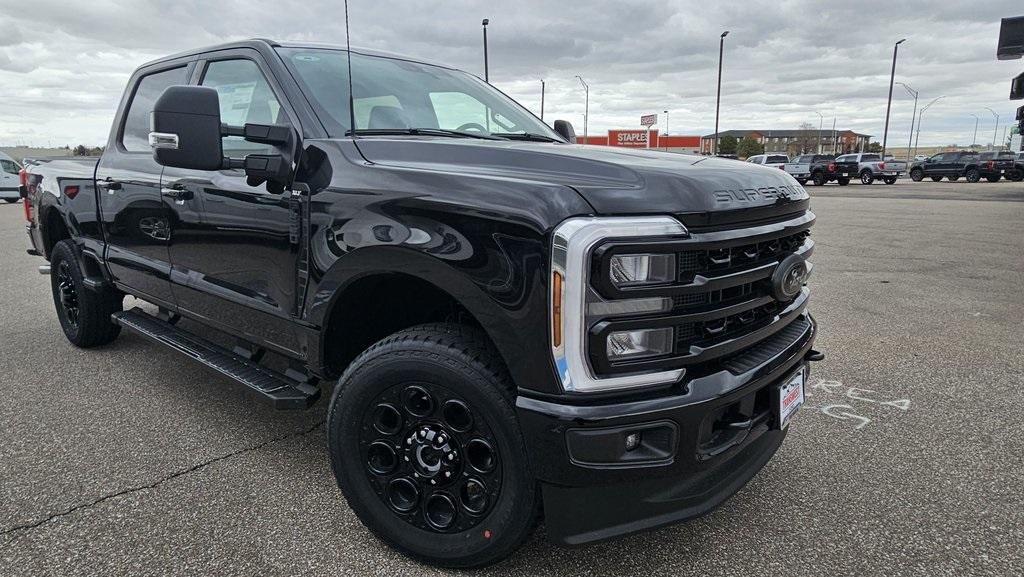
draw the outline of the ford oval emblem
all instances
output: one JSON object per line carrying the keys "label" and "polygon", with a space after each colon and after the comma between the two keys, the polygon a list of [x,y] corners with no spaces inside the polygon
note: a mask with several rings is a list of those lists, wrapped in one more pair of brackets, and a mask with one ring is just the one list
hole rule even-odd
{"label": "ford oval emblem", "polygon": [[772,293],[775,299],[782,301],[791,301],[799,294],[808,277],[808,268],[806,260],[801,255],[792,254],[781,262],[771,277]]}

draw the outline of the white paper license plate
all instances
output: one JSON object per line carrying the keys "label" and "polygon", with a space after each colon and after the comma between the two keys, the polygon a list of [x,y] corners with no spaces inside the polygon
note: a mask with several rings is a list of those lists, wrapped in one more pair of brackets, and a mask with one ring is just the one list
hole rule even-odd
{"label": "white paper license plate", "polygon": [[802,370],[790,377],[788,381],[779,386],[778,402],[779,404],[779,428],[784,429],[788,424],[790,419],[804,402],[804,371]]}

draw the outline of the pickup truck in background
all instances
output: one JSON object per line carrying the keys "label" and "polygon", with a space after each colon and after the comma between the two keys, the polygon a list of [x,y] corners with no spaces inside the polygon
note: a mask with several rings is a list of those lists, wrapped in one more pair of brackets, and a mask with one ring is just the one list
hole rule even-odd
{"label": "pickup truck in background", "polygon": [[785,169],[785,164],[789,162],[788,156],[776,154],[761,154],[752,156],[746,159],[746,162],[767,166],[770,166],[774,168]]}
{"label": "pickup truck in background", "polygon": [[938,153],[922,161],[916,162],[911,165],[910,172],[911,179],[918,183],[927,177],[937,182],[946,177],[951,183],[962,177],[966,177],[967,181],[974,183],[979,182],[981,178],[981,161],[978,153],[969,151]]}
{"label": "pickup truck in background", "polygon": [[979,153],[979,166],[981,177],[990,182],[997,182],[1005,175],[1009,180],[1015,169],[1016,154],[1011,151],[987,151]]}
{"label": "pickup truck in background", "polygon": [[20,199],[19,188],[19,173],[22,167],[14,159],[0,151],[0,198],[8,203],[12,203],[16,202]]}
{"label": "pickup truck in background", "polygon": [[883,161],[880,154],[875,153],[856,153],[839,156],[836,162],[856,162],[858,166],[857,174],[862,184],[869,185],[879,178],[889,185],[895,184],[899,176],[906,168],[906,164],[889,159]]}
{"label": "pickup truck in background", "polygon": [[[123,328],[207,366],[279,409],[303,409],[330,395],[326,434],[333,475],[356,516],[387,544],[418,559],[441,566],[470,567],[496,562],[516,549],[543,518],[551,541],[577,545],[704,515],[740,489],[776,453],[803,398],[817,328],[808,308],[812,214],[807,191],[784,171],[723,159],[577,145],[571,124],[556,120],[553,130],[517,103],[473,75],[422,60],[342,47],[250,40],[177,54],[141,66],[129,79],[100,159],[32,161],[22,174],[30,253],[46,258],[57,320],[68,340],[81,348],[111,343]],[[274,495],[263,506],[303,506],[301,495]],[[124,311],[125,294],[149,304]]]}
{"label": "pickup truck in background", "polygon": [[1015,182],[1024,181],[1024,152],[1016,152],[1014,158],[1013,170],[1006,174],[1007,179]]}
{"label": "pickup truck in background", "polygon": [[784,164],[784,170],[792,176],[802,185],[809,180],[816,186],[821,186],[831,181],[835,181],[842,186],[848,185],[851,179],[858,174],[858,165],[856,161],[838,161],[831,155],[807,154],[796,157],[792,162]]}

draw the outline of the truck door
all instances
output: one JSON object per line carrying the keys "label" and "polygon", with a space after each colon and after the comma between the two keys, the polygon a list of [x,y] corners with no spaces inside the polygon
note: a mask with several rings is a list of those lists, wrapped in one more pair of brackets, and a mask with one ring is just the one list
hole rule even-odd
{"label": "truck door", "polygon": [[[209,323],[257,342],[266,341],[293,353],[301,349],[294,322],[299,248],[292,234],[292,205],[290,193],[270,193],[265,186],[249,186],[243,170],[195,171],[167,167],[162,177],[162,192],[173,213],[170,250],[172,288],[180,310],[205,319]],[[222,123],[239,126],[249,123],[294,123],[282,104],[284,100],[255,50],[235,50],[198,64],[201,70],[199,84],[218,90]],[[241,158],[248,154],[274,152],[271,146],[247,142],[237,136],[223,138],[224,156]]]}
{"label": "truck door", "polygon": [[171,213],[162,201],[159,184],[162,167],[153,160],[148,140],[151,108],[166,87],[188,83],[190,68],[188,62],[177,62],[141,69],[132,78],[110,141],[99,162],[96,171],[98,203],[106,246],[105,257],[109,271],[115,281],[156,302],[173,308],[174,301],[169,282],[170,263],[168,248],[171,238]]}

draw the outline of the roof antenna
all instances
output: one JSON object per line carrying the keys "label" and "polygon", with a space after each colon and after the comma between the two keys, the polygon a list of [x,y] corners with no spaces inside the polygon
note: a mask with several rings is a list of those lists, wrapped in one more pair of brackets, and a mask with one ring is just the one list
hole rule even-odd
{"label": "roof antenna", "polygon": [[353,93],[352,70],[351,51],[349,27],[349,23],[348,0],[344,0],[345,12],[346,49],[348,69],[349,98],[348,98],[350,122],[350,133],[353,139],[355,139],[356,133],[356,128],[354,110],[354,98]]}

